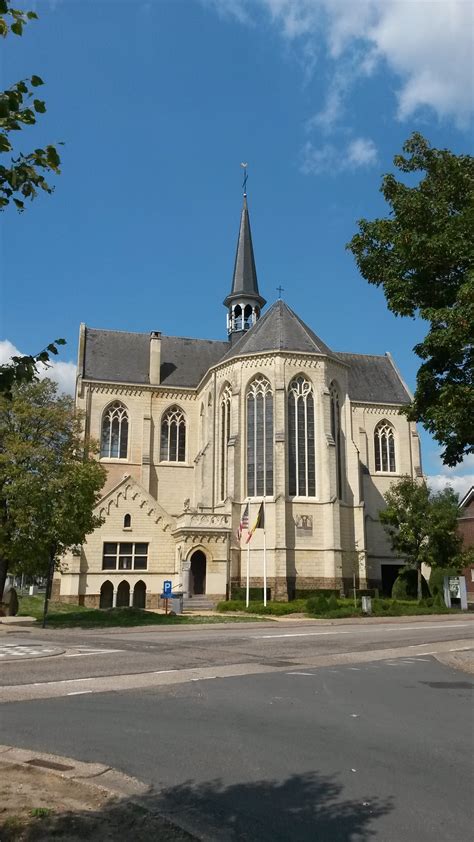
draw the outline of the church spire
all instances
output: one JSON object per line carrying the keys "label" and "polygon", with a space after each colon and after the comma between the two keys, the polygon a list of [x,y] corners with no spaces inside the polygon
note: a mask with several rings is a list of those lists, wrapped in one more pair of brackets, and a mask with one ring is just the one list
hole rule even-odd
{"label": "church spire", "polygon": [[[242,332],[249,329],[259,318],[261,309],[266,302],[259,292],[252,240],[246,192],[244,192],[236,254],[231,291],[224,301],[224,306],[228,307],[227,327],[229,336],[236,334],[240,336]],[[246,189],[247,176],[245,174],[244,183],[244,189]]]}

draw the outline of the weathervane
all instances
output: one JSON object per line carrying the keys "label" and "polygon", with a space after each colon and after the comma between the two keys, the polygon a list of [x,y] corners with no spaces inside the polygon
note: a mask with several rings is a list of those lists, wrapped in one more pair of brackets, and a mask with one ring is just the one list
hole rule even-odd
{"label": "weathervane", "polygon": [[246,196],[246,188],[248,177],[247,171],[248,163],[244,162],[241,162],[241,167],[243,168],[244,172],[244,177],[243,181],[242,186],[244,192],[244,196]]}
{"label": "weathervane", "polygon": [[284,290],[280,283],[280,285],[276,289],[279,294],[278,296],[280,300],[282,296],[282,293]]}

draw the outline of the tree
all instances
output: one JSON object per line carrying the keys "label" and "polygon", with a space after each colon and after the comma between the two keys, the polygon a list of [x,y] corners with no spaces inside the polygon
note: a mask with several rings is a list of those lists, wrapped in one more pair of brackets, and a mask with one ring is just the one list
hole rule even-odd
{"label": "tree", "polygon": [[[24,198],[33,199],[38,195],[38,188],[50,194],[54,188],[46,181],[45,173],[51,172],[60,174],[60,158],[55,145],[48,145],[44,148],[37,148],[27,153],[19,152],[5,164],[0,163],[0,210],[4,209],[12,201],[20,212],[25,208]],[[6,90],[0,93],[0,153],[9,154],[14,151],[10,133],[20,131],[22,127],[36,124],[37,116],[46,112],[45,102],[36,96],[36,89],[44,84],[40,76],[33,75],[14,84]],[[11,33],[21,37],[25,25],[39,16],[34,12],[16,10],[9,6],[7,0],[0,0],[0,34],[4,39]]]}
{"label": "tree", "polygon": [[380,520],[390,539],[392,548],[397,555],[405,558],[406,566],[417,570],[418,584],[418,599],[422,599],[422,565],[446,567],[453,563],[460,565],[462,540],[457,530],[458,522],[458,499],[454,491],[449,487],[440,492],[432,494],[427,486],[408,477],[404,477],[392,485],[384,496],[387,506],[379,512]]}
{"label": "tree", "polygon": [[14,388],[11,400],[0,396],[0,602],[8,569],[38,575],[46,575],[59,563],[58,559],[68,549],[83,542],[86,536],[101,524],[101,520],[94,512],[106,475],[105,469],[94,457],[94,444],[85,452],[82,439],[81,419],[74,411],[73,398],[58,394],[57,385],[47,379]]}
{"label": "tree", "polygon": [[[50,171],[56,174],[60,173],[60,158],[55,146],[49,145],[44,149],[38,148],[28,153],[18,152],[15,159],[11,154],[9,161],[5,165],[0,158],[0,210],[4,210],[12,200],[20,213],[25,209],[24,198],[32,200],[38,195],[38,188],[52,194],[53,189],[45,179],[44,172]],[[27,79],[22,80],[0,94],[0,155],[13,153],[13,146],[10,137],[12,132],[19,132],[23,126],[34,125],[38,115],[46,112],[45,102],[35,96],[36,89],[43,85],[43,81],[38,75],[33,75]],[[65,339],[57,339],[36,355],[27,355],[14,357],[11,363],[0,366],[0,393],[10,396],[13,385],[35,380],[38,363],[48,364],[51,354],[58,354],[57,346],[65,343]],[[24,28],[30,21],[39,18],[35,12],[18,10],[9,6],[7,0],[0,0],[0,36],[5,38],[11,33],[21,37]]]}
{"label": "tree", "polygon": [[444,449],[442,457],[446,464],[455,465],[466,455],[474,451],[474,376],[473,372],[474,302],[474,251],[472,233],[474,229],[474,158],[468,155],[456,155],[448,150],[433,148],[419,133],[414,133],[402,147],[407,156],[395,155],[394,165],[412,181],[411,175],[420,172],[423,176],[415,186],[397,180],[393,174],[383,176],[381,191],[390,207],[389,218],[358,221],[359,231],[346,246],[354,255],[361,274],[370,283],[383,288],[389,309],[396,315],[414,317],[418,315],[430,324],[426,338],[413,349],[423,362],[417,374],[417,384],[413,402],[406,410],[409,419],[422,423]]}
{"label": "tree", "polygon": [[31,383],[37,379],[38,371],[38,365],[42,364],[47,368],[50,363],[51,355],[58,355],[58,346],[66,344],[63,338],[57,339],[36,355],[27,355],[13,356],[10,362],[0,366],[0,394],[11,400],[13,387],[18,386],[24,383]]}

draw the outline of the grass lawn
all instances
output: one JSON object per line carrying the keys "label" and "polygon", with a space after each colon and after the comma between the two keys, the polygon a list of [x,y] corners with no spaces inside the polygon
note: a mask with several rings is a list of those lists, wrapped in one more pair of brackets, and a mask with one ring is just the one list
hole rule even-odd
{"label": "grass lawn", "polygon": [[[340,598],[337,602],[337,608],[331,608],[327,605],[324,610],[312,611],[308,609],[307,600],[300,599],[289,602],[268,602],[267,606],[263,606],[263,602],[251,601],[247,609],[245,601],[237,600],[218,603],[217,610],[224,613],[233,611],[262,616],[283,616],[293,614],[302,614],[310,618],[319,619],[327,619],[354,618],[366,616],[362,613],[360,598],[356,608],[352,599]],[[421,604],[414,600],[372,599],[372,616],[409,616],[454,613],[459,613],[459,609],[450,609],[425,603]]]}
{"label": "grass lawn", "polygon": [[[47,626],[53,628],[62,628],[77,627],[82,628],[105,627],[123,627],[151,625],[173,625],[240,622],[252,622],[252,617],[202,616],[195,616],[191,615],[175,616],[154,613],[132,608],[119,608],[103,610],[86,608],[82,606],[50,602],[48,611]],[[19,616],[34,616],[38,621],[42,621],[44,600],[43,596],[20,598]]]}

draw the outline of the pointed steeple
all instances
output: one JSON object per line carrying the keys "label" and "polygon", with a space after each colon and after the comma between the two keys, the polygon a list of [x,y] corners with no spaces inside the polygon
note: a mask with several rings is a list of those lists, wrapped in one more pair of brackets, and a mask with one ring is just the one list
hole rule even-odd
{"label": "pointed steeple", "polygon": [[231,291],[224,301],[224,306],[229,307],[228,322],[228,330],[229,336],[237,332],[240,336],[242,332],[250,328],[259,318],[261,309],[266,302],[259,292],[252,240],[247,200],[247,196],[244,192],[243,201]]}

